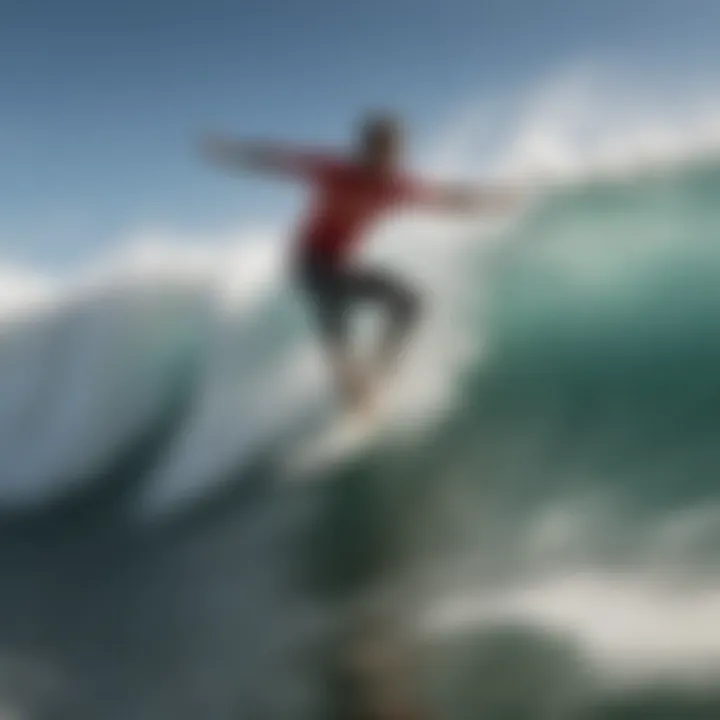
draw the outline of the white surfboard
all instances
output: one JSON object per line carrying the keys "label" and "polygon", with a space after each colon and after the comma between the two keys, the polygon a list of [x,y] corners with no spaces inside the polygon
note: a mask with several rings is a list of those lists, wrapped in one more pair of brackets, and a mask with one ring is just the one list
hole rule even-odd
{"label": "white surfboard", "polygon": [[391,417],[390,408],[387,402],[388,398],[383,398],[383,402],[366,413],[348,413],[335,419],[312,438],[302,442],[295,452],[291,453],[286,467],[288,472],[299,477],[303,477],[312,470],[326,468],[332,464],[350,459],[373,442],[386,426]]}

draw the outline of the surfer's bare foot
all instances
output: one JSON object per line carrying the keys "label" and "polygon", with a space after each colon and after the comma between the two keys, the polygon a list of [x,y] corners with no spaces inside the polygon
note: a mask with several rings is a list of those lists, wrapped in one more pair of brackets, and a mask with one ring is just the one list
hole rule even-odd
{"label": "surfer's bare foot", "polygon": [[353,377],[353,382],[345,386],[343,394],[346,412],[356,418],[363,420],[370,418],[376,411],[378,407],[381,384],[381,379],[368,372],[359,372]]}
{"label": "surfer's bare foot", "polygon": [[378,400],[377,388],[371,384],[367,383],[363,393],[357,399],[352,410],[353,414],[361,418],[366,419],[372,416],[377,408]]}
{"label": "surfer's bare foot", "polygon": [[358,382],[345,397],[346,409],[352,415],[358,417],[366,417],[372,414],[376,404],[376,395],[375,388],[369,380],[365,379],[361,382]]}
{"label": "surfer's bare foot", "polygon": [[339,391],[344,405],[347,411],[354,413],[364,404],[369,388],[368,378],[355,366],[345,363],[338,370]]}

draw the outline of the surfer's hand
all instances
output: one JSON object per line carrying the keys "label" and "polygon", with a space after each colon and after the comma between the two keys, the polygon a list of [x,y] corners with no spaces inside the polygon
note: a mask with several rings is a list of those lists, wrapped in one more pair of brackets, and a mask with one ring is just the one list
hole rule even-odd
{"label": "surfer's hand", "polygon": [[477,212],[486,213],[506,213],[516,209],[522,197],[522,193],[515,188],[487,187],[476,188],[464,186],[460,187],[449,188],[445,191],[442,204],[447,208],[456,212],[473,213]]}
{"label": "surfer's hand", "polygon": [[488,193],[485,202],[491,209],[501,212],[507,212],[516,209],[523,197],[523,193],[519,190],[515,188],[500,188],[496,190],[492,190]]}
{"label": "surfer's hand", "polygon": [[514,188],[506,188],[498,187],[481,190],[475,196],[476,209],[483,212],[502,213],[507,213],[517,208],[523,196],[521,192]]}

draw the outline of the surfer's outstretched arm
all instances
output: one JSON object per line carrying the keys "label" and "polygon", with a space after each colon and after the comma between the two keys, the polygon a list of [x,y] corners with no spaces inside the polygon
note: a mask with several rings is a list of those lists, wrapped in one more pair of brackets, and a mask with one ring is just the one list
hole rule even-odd
{"label": "surfer's outstretched arm", "polygon": [[491,214],[508,212],[517,207],[522,198],[522,194],[518,189],[498,186],[489,186],[485,188],[457,187],[448,187],[441,191],[440,204],[451,211],[465,213],[487,213]]}
{"label": "surfer's outstretched arm", "polygon": [[464,185],[421,185],[411,188],[409,195],[410,201],[427,209],[445,212],[468,214],[474,213],[489,214],[502,214],[511,211],[517,207],[524,195],[519,188],[497,186],[475,187]]}
{"label": "surfer's outstretched arm", "polygon": [[321,154],[292,147],[278,143],[237,140],[215,135],[205,137],[202,143],[203,154],[213,163],[229,168],[284,175],[305,177],[314,175],[327,161]]}

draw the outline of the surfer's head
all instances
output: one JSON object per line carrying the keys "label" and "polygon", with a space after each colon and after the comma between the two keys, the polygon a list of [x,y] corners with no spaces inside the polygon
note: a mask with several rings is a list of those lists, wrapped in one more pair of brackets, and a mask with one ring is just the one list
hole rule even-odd
{"label": "surfer's head", "polygon": [[389,169],[395,166],[400,160],[402,153],[403,139],[404,133],[401,122],[395,117],[389,114],[377,113],[366,116],[362,121],[359,130],[359,153],[362,161],[372,166]]}

